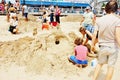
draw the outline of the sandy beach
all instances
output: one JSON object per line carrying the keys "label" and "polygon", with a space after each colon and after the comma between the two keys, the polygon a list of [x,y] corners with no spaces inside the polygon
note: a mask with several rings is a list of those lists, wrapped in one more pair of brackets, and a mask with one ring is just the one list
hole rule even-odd
{"label": "sandy beach", "polygon": [[[30,15],[29,16],[29,21],[25,22],[23,17],[19,14],[19,31],[20,33],[15,35],[10,33],[8,30],[9,26],[9,24],[6,20],[6,16],[0,16],[0,80],[92,80],[92,76],[94,71],[94,67],[91,66],[91,60],[95,59],[89,56],[89,63],[87,67],[85,68],[81,68],[74,65],[68,61],[68,56],[70,55],[74,55],[74,46],[73,42],[76,37],[80,37],[82,36],[79,32],[81,16],[79,15],[72,15],[64,17],[61,17],[61,23],[59,29],[55,27],[50,29],[51,30],[42,30],[41,27],[41,20],[34,16]],[[112,80],[119,80],[120,68],[120,55],[119,53],[117,62],[115,66],[115,69]],[[107,67],[107,65],[105,65],[102,69],[98,79],[96,80],[104,80]],[[37,34],[33,36],[34,29],[36,28],[37,30]],[[60,42],[61,43],[57,44],[54,43],[57,38]]]}

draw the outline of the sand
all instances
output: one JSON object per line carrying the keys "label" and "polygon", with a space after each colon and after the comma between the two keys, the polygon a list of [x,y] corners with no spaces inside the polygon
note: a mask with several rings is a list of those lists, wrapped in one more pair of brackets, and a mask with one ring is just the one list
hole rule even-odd
{"label": "sand", "polygon": [[[68,56],[70,55],[74,55],[74,46],[73,42],[76,37],[80,37],[82,36],[79,32],[78,30],[80,26],[79,23],[81,16],[72,16],[62,17],[61,19],[61,23],[59,29],[55,28],[51,28],[50,30],[41,30],[41,20],[36,17],[29,15],[30,19],[28,22],[24,22],[24,18],[20,15],[19,16],[19,29],[20,33],[15,35],[11,34],[8,30],[9,24],[6,20],[6,16],[0,16],[0,64],[0,80],[92,80],[93,70],[94,72],[94,67],[91,66],[91,60],[94,58],[89,57],[89,65],[85,68],[81,68],[74,65],[68,61]],[[120,63],[119,65],[120,60],[120,56],[118,56],[118,60],[115,66],[115,71],[112,80],[119,80],[120,68]],[[105,65],[102,70],[98,79],[99,80],[104,80],[107,67],[106,65]],[[56,39],[59,40],[59,44],[55,44]],[[33,34],[35,30],[37,30],[37,34]]]}

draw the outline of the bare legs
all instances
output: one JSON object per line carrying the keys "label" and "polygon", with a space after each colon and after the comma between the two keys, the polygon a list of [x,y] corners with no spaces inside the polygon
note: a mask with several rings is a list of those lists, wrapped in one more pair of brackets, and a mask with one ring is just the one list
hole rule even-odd
{"label": "bare legs", "polygon": [[99,74],[102,67],[102,64],[97,64],[96,68],[95,69],[94,75],[93,76],[93,80],[96,80]]}
{"label": "bare legs", "polygon": [[108,68],[105,80],[111,80],[112,79],[113,71],[114,73],[114,68],[112,67],[108,67]]}
{"label": "bare legs", "polygon": [[[113,71],[114,73],[114,68],[112,67],[108,67],[107,73],[105,79],[106,80],[111,80],[112,79]],[[94,75],[93,76],[93,80],[97,80],[97,78],[99,74],[102,67],[102,64],[98,64],[95,69]]]}

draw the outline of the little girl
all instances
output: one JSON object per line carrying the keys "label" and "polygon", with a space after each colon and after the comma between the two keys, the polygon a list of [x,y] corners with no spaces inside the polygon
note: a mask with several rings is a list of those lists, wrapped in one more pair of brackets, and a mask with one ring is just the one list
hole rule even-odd
{"label": "little girl", "polygon": [[18,26],[18,20],[17,16],[13,16],[11,20],[10,19],[10,24],[9,31],[14,34],[16,34],[18,31],[17,24]]}
{"label": "little girl", "polygon": [[69,57],[69,60],[73,62],[75,64],[87,65],[88,63],[87,56],[88,50],[86,46],[82,45],[83,41],[82,39],[78,38],[76,38],[74,42],[76,44],[76,48],[75,46],[74,51],[75,55]]}
{"label": "little girl", "polygon": [[47,19],[47,15],[46,11],[43,12],[42,23],[42,30],[45,29],[49,30],[49,23]]}

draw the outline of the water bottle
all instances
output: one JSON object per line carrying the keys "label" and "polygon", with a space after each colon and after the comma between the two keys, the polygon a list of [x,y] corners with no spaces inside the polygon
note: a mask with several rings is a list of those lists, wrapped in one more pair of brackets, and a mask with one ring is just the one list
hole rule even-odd
{"label": "water bottle", "polygon": [[96,67],[97,63],[97,59],[96,58],[91,61],[91,65],[94,69]]}

